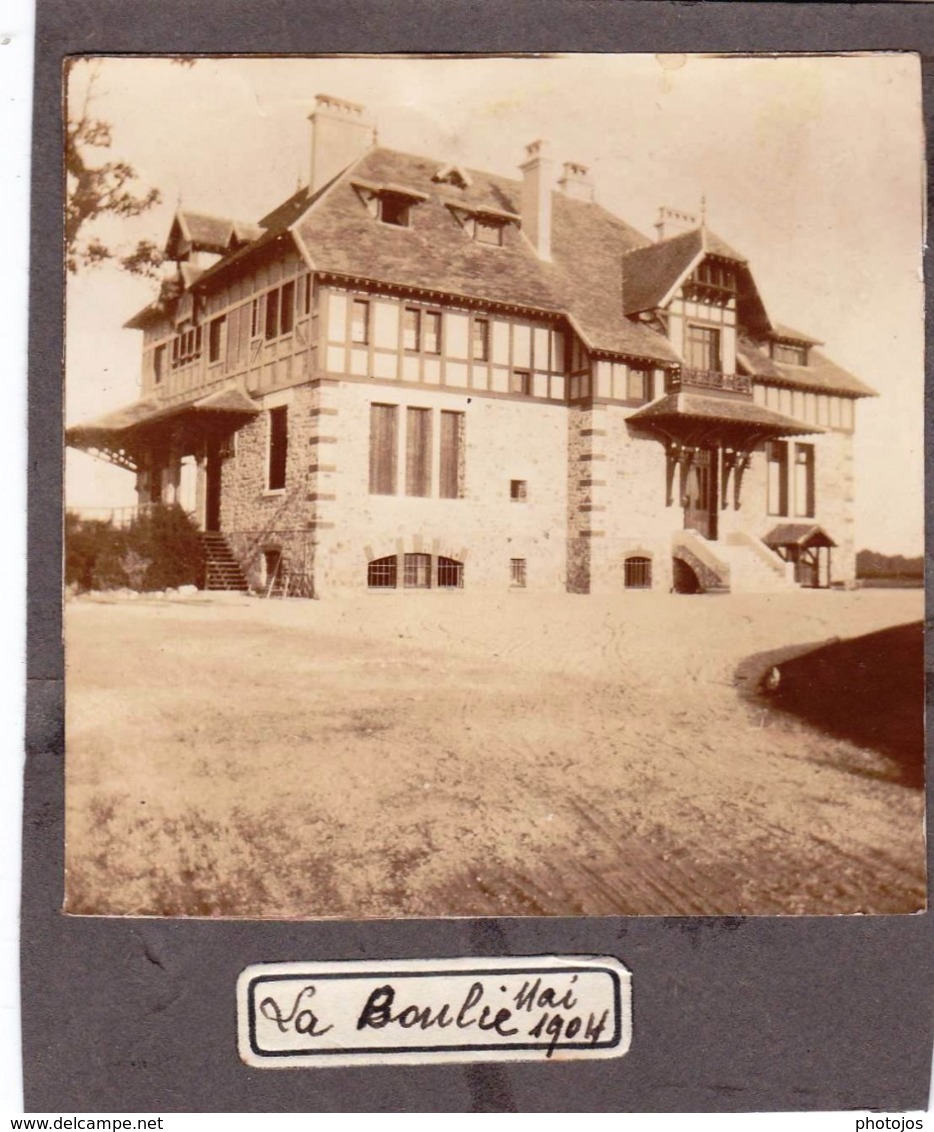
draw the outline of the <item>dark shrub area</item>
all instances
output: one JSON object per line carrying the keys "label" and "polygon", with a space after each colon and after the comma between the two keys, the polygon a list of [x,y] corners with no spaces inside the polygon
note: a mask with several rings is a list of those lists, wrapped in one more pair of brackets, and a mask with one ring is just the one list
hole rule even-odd
{"label": "dark shrub area", "polygon": [[184,510],[176,505],[153,506],[139,514],[127,528],[117,528],[110,522],[84,519],[72,514],[66,514],[65,535],[65,582],[81,591],[128,588],[144,592],[201,583],[203,574],[203,552],[197,528]]}

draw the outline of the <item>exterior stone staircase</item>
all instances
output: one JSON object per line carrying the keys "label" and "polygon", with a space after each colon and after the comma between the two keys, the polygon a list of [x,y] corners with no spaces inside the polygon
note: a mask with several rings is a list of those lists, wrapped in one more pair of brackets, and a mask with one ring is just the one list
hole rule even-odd
{"label": "exterior stone staircase", "polygon": [[776,592],[792,590],[796,588],[793,578],[793,567],[785,562],[761,541],[742,535],[731,535],[724,542],[717,544],[716,552],[730,565],[731,592]]}
{"label": "exterior stone staircase", "polygon": [[724,541],[712,542],[690,529],[674,533],[671,552],[689,565],[696,575],[702,592],[779,592],[796,589],[792,566],[784,561],[760,540],[740,532],[729,535]]}
{"label": "exterior stone staircase", "polygon": [[205,564],[205,578],[204,589],[211,591],[229,591],[248,592],[248,583],[223,534],[215,531],[206,531],[201,533]]}

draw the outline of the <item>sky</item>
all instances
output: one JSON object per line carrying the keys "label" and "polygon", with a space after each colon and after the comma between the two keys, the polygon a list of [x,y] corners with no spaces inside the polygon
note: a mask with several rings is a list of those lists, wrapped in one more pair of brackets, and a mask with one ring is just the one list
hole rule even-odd
{"label": "sky", "polygon": [[[828,354],[881,394],[858,405],[856,452],[856,545],[888,553],[923,553],[923,138],[918,60],[911,53],[823,57],[727,57],[584,55],[507,58],[203,58],[186,68],[158,58],[113,58],[78,64],[71,74],[71,105],[81,106],[93,71],[89,112],[114,127],[110,158],[128,161],[137,172],[139,190],[158,187],[163,202],[140,217],[100,226],[100,234],[130,247],[140,238],[163,243],[177,206],[255,222],[308,178],[311,112],[318,92],[365,104],[375,119],[381,145],[516,177],[527,142],[547,138],[557,162],[575,160],[590,166],[599,202],[650,236],[661,204],[698,213],[703,197],[709,226],[748,258],[771,318],[823,339]],[[124,321],[152,298],[155,285],[106,266],[68,280],[66,419],[72,424],[136,399],[142,335],[121,328]],[[115,506],[134,503],[133,477],[81,454],[68,454],[65,500],[74,507]]]}

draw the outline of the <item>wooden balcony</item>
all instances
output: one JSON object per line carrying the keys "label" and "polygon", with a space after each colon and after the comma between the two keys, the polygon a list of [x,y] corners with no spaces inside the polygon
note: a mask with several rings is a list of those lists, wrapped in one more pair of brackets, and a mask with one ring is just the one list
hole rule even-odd
{"label": "wooden balcony", "polygon": [[669,389],[674,390],[685,386],[723,391],[751,394],[752,388],[751,380],[747,375],[733,374],[682,367],[680,371],[671,375],[669,381]]}

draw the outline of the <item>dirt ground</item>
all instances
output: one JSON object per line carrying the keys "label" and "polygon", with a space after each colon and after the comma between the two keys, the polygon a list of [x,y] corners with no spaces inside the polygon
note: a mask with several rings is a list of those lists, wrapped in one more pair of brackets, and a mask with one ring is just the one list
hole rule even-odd
{"label": "dirt ground", "polygon": [[364,594],[318,602],[245,598],[73,600],[67,604],[67,908],[72,912],[297,917],[504,915],[907,913],[924,905],[923,790],[906,783],[889,753],[830,734],[756,693],[774,658],[922,619],[920,589],[689,597],[638,592],[608,598],[516,592],[493,596],[459,593]]}

